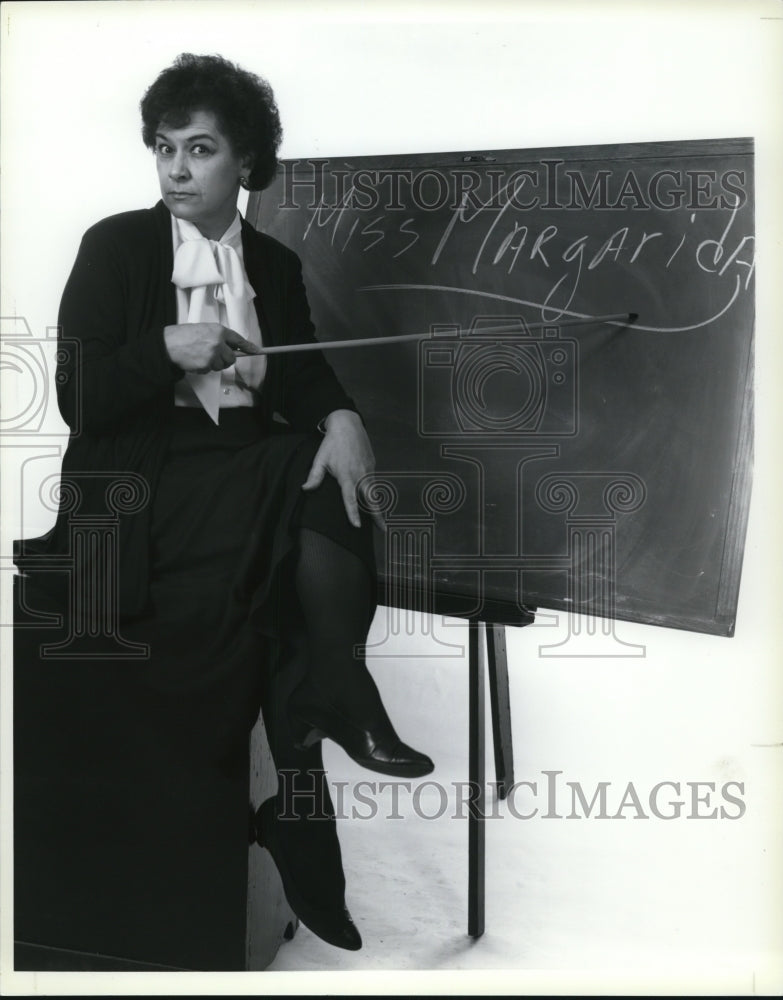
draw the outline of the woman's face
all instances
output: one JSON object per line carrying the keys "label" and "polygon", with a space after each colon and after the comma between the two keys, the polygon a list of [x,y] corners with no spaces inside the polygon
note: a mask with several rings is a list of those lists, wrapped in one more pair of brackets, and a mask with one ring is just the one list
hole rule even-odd
{"label": "woman's face", "polygon": [[189,123],[179,128],[171,127],[164,121],[160,122],[156,133],[155,154],[158,175],[163,201],[174,216],[192,223],[208,238],[219,239],[235,217],[240,176],[249,174],[250,162],[236,156],[229,141],[221,131],[212,111],[192,111]]}

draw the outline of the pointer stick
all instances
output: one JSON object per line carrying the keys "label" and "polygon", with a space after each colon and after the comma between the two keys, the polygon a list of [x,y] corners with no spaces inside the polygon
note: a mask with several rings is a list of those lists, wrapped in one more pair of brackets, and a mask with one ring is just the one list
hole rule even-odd
{"label": "pointer stick", "polygon": [[[428,339],[438,339],[430,332],[398,335],[308,343],[300,343],[260,348],[258,353],[263,355],[344,348],[368,347],[391,343],[397,343]],[[527,330],[534,330],[546,328],[613,322],[627,324],[633,323],[639,314],[631,312],[597,316],[593,317],[565,319],[558,323],[537,322],[525,325]],[[506,325],[504,326],[481,328],[481,336],[496,334],[517,333],[523,338],[519,325]],[[244,356],[256,356],[239,351]]]}

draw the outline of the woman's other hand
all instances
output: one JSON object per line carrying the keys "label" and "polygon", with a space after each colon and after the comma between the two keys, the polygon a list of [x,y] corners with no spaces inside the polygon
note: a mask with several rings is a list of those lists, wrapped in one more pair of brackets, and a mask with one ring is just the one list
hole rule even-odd
{"label": "woman's other hand", "polygon": [[[316,454],[307,478],[302,488],[306,490],[314,490],[320,485],[327,471],[335,477],[340,487],[349,522],[356,527],[361,526],[357,496],[357,488],[361,490],[365,499],[370,480],[365,478],[371,476],[375,468],[375,460],[371,445],[363,424],[358,414],[351,410],[344,409],[334,411],[325,419],[325,437]],[[372,512],[373,518],[380,529],[385,531],[385,525],[380,512]]]}
{"label": "woman's other hand", "polygon": [[165,345],[171,361],[185,371],[203,374],[212,371],[221,371],[231,366],[237,358],[237,350],[242,352],[239,356],[246,354],[256,355],[262,352],[260,348],[234,331],[217,323],[186,323],[166,326],[164,332]]}

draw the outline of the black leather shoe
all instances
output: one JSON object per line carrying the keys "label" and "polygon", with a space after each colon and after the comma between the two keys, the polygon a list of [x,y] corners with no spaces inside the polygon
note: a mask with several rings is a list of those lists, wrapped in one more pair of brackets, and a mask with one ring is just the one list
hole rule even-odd
{"label": "black leather shoe", "polygon": [[361,936],[344,902],[333,908],[318,908],[309,903],[298,891],[278,836],[279,826],[276,817],[276,802],[274,796],[262,803],[256,813],[256,839],[259,846],[267,848],[279,872],[288,903],[299,918],[312,932],[331,945],[352,951],[359,950],[362,946]]}
{"label": "black leather shoe", "polygon": [[306,749],[325,736],[338,743],[353,760],[370,770],[386,775],[407,778],[421,777],[432,772],[435,766],[429,757],[415,750],[400,740],[387,718],[370,731],[346,716],[326,700],[320,700],[318,693],[311,683],[305,681],[300,684],[290,697],[288,707],[294,741],[298,749]]}

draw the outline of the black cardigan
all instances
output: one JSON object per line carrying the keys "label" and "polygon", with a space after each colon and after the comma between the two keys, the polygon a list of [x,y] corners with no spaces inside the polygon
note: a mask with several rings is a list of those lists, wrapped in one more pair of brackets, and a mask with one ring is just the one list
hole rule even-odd
{"label": "black cardigan", "polygon": [[[73,516],[106,515],[119,506],[119,596],[121,617],[132,617],[145,611],[148,589],[149,516],[157,478],[165,458],[174,400],[174,385],[185,373],[168,358],[163,335],[164,326],[177,323],[175,286],[171,282],[173,251],[170,213],[161,200],[151,209],[127,212],[104,219],[86,231],[61,301],[56,381],[59,410],[72,432],[62,465],[63,496],[56,524],[43,538],[16,542],[16,565],[23,571],[45,570],[50,557],[69,553],[69,521]],[[267,346],[315,340],[298,256],[274,239],[258,232],[242,219],[242,239],[245,270],[257,296],[254,301],[264,342]],[[335,409],[356,409],[319,351],[270,356],[261,393],[261,427],[270,425],[275,412],[297,430],[314,432],[320,420]],[[107,485],[117,485],[107,508]],[[71,508],[75,488],[79,501]]]}

